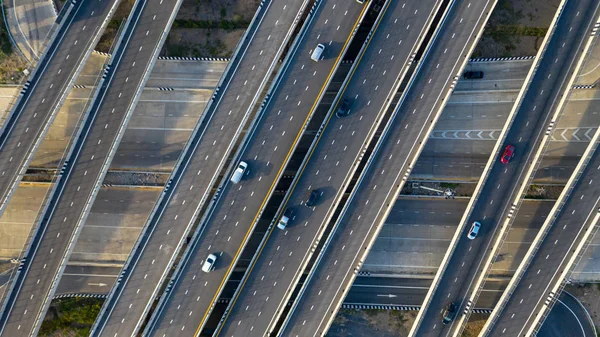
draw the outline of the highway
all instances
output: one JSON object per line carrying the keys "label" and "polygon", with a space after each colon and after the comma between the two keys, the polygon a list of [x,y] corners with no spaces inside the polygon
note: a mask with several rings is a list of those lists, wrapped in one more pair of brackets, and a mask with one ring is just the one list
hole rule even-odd
{"label": "highway", "polygon": [[170,183],[163,192],[149,217],[144,232],[126,263],[123,274],[123,280],[112,291],[97,320],[92,332],[93,336],[133,335],[140,329],[155,298],[159,296],[162,284],[172,267],[190,230],[205,203],[210,201],[211,190],[234,147],[245,124],[268,80],[283,51],[283,47],[290,39],[299,17],[307,5],[305,0],[273,3],[269,1],[258,9],[253,22],[242,41],[228,71],[224,72],[223,82],[218,86],[224,88],[217,100],[211,103],[197,124],[170,178]]}
{"label": "highway", "polygon": [[[407,274],[434,275],[442,260],[469,200],[468,198],[445,199],[441,198],[419,198],[407,196],[401,196],[396,202],[361,268],[362,271],[374,274],[403,275]],[[554,203],[553,201],[531,200],[526,200],[523,204],[501,252],[503,258],[496,263],[490,277],[510,277],[524,256],[528,247],[541,227]]]}
{"label": "highway", "polygon": [[417,159],[422,148],[452,91],[458,76],[462,75],[462,70],[477,41],[494,6],[496,1],[479,2],[453,1],[450,8],[420,65],[420,69],[396,110],[396,114],[387,125],[352,194],[336,223],[336,227],[320,252],[306,284],[301,289],[281,332],[284,336],[306,336],[325,335],[334,317],[369,250],[393,205],[395,200]]}
{"label": "highway", "polygon": [[[545,134],[554,127],[564,101],[570,88],[571,79],[584,42],[587,38],[596,17],[589,1],[568,1],[557,20],[554,32],[548,36],[546,49],[542,49],[538,65],[534,65],[535,69],[530,81],[525,83],[524,93],[514,106],[515,118],[509,117],[506,126],[506,137],[500,138],[488,162],[489,171],[485,171],[459,225],[427,297],[409,336],[445,336],[458,332],[463,328],[471,308],[477,297],[478,281],[489,270],[485,263],[491,255],[497,253],[492,247],[497,237],[502,237],[519,207],[523,196],[523,188],[529,184],[548,139]],[[453,301],[458,307],[458,314],[455,321],[444,326],[440,314]],[[515,146],[515,154],[508,164],[501,163],[499,158],[508,144]],[[468,239],[467,234],[473,221],[481,222],[481,228],[475,241]]]}
{"label": "highway", "polygon": [[[248,133],[247,140],[235,158],[234,166],[240,160],[247,161],[249,173],[236,185],[231,184],[227,173],[220,193],[208,211],[201,220],[201,224],[173,278],[172,287],[162,298],[146,330],[146,335],[159,336],[184,336],[198,334],[206,322],[218,297],[238,260],[254,229],[266,203],[275,189],[277,183],[327,87],[367,8],[354,1],[339,2],[331,0],[317,2],[318,8],[313,9],[313,15],[308,18],[303,31],[278,82],[274,83],[273,93],[266,105],[260,118]],[[214,270],[209,273],[202,272],[200,268],[209,253],[216,253],[218,257]],[[326,47],[324,59],[314,62],[309,56],[318,43],[323,43]]]}
{"label": "highway", "polygon": [[6,206],[49,127],[69,92],[76,78],[100,37],[118,3],[116,0],[94,2],[90,1],[79,1],[67,4],[57,19],[61,22],[50,31],[55,35],[46,49],[12,107],[0,133],[0,216],[4,211]]}
{"label": "highway", "polygon": [[[572,259],[576,259],[580,249],[579,245],[585,242],[588,235],[595,232],[600,212],[600,186],[593,181],[600,178],[600,152],[596,148],[586,165],[569,194],[568,198],[554,216],[549,218],[542,229],[536,249],[529,252],[536,255],[524,258],[524,264],[522,268],[526,268],[516,281],[516,288],[504,296],[502,305],[495,309],[494,319],[487,323],[485,336],[524,336],[536,327],[538,320],[547,314],[546,310],[553,305],[562,288],[556,289],[567,280],[573,265]],[[598,146],[597,142],[591,145],[594,149]],[[574,174],[580,175],[576,170]]]}
{"label": "highway", "polygon": [[[338,96],[339,100],[350,97],[352,101],[350,117],[336,118],[334,113],[339,103],[333,105],[330,113],[320,128],[321,132],[299,171],[278,213],[282,213],[285,208],[293,209],[294,217],[285,231],[271,226],[262,245],[245,275],[216,334],[223,336],[263,336],[273,334],[278,320],[303,273],[315,245],[320,239],[339,203],[368,146],[380,125],[400,85],[406,78],[407,72],[429,29],[437,29],[437,24],[433,19],[443,2],[434,0],[406,4],[398,1],[386,2],[372,31],[372,38],[363,45],[364,54],[358,56],[350,76]],[[308,195],[314,189],[318,190],[319,198],[314,207],[304,206]]]}
{"label": "highway", "polygon": [[39,329],[61,274],[95,198],[119,142],[154,61],[162,45],[180,2],[160,0],[150,0],[137,3],[122,34],[108,71],[103,75],[103,81],[74,142],[61,173],[38,224],[0,314],[1,334],[12,337],[35,335]]}

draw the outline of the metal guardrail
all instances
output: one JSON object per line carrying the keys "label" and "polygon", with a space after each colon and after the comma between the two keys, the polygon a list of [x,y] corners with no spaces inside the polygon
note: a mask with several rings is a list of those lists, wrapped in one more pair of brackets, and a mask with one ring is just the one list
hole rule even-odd
{"label": "metal guardrail", "polygon": [[[261,24],[264,13],[272,3],[268,0],[262,0],[248,28],[238,43],[231,59],[227,59],[229,63],[225,69],[207,106],[201,118],[197,123],[167,183],[147,221],[145,232],[156,225],[160,218],[161,210],[166,207],[175,188],[183,174],[187,165],[200,141],[203,134],[205,117],[212,115],[226,92],[229,82],[225,83],[232,75],[227,73],[231,70],[235,71],[245,53],[244,45],[248,46],[251,40],[249,34],[253,31],[252,26]],[[259,98],[283,51],[285,45],[291,36],[308,1],[305,0],[285,37],[282,45],[275,54],[274,58],[249,107],[247,112],[240,125],[236,138],[238,137],[246,121]],[[130,266],[141,253],[135,253],[150,240],[148,235],[142,234],[138,239],[115,285],[111,290],[106,306],[113,298],[121,283],[126,280],[131,273]],[[165,291],[158,304],[157,308],[151,316],[147,329],[151,327],[162,307],[176,276],[184,263],[179,263]],[[229,153],[233,147],[233,140],[225,153],[219,167],[208,186],[213,186],[218,178],[218,173],[224,166]],[[210,195],[211,188],[203,196],[196,210],[195,218]],[[167,269],[156,288],[157,292],[168,275],[169,268]],[[146,316],[153,302],[149,302],[145,308],[143,316]],[[220,185],[211,201],[213,202],[222,189]],[[184,252],[182,260],[189,254],[191,244]],[[181,240],[175,251],[180,251],[183,245]],[[194,221],[191,221],[185,235],[190,231]],[[172,265],[178,254],[173,254],[173,260],[168,264]],[[193,242],[201,230],[197,231],[192,238]],[[198,61],[204,59],[190,58],[190,60]],[[101,314],[108,308],[103,307]],[[224,86],[223,92],[219,90]],[[221,59],[217,61],[225,61]]]}
{"label": "metal guardrail", "polygon": [[[532,329],[534,333],[533,335],[537,335],[543,324],[545,320],[551,311],[551,309],[558,299],[563,290],[566,285],[570,283],[570,275],[572,275],[574,267],[572,267],[568,274],[563,279],[559,287],[555,292],[551,292],[545,303],[547,310],[543,310],[541,317],[536,324]],[[588,247],[593,240],[595,234],[600,226],[600,222],[596,222],[593,229],[591,234],[587,237],[582,247]],[[585,249],[579,249],[579,250],[575,258],[577,262],[572,265],[576,266],[582,258],[585,253]]]}
{"label": "metal guardrail", "polygon": [[[540,233],[539,233],[520,266],[517,270],[487,323],[485,325],[482,334],[487,333],[491,327],[493,327],[499,315],[503,310],[527,269],[545,236],[551,227],[551,224],[556,218],[562,209],[575,185],[583,172],[583,168],[587,165],[593,153],[589,151],[596,146],[596,140],[600,135],[600,128],[595,134],[590,145],[586,150],[587,156],[582,159],[578,165],[579,169],[576,175],[572,177],[553,208]],[[491,271],[491,263],[496,259],[505,240],[508,234],[508,229],[513,221],[512,217],[519,208],[523,201],[523,196],[527,188],[533,180],[534,174],[541,163],[541,154],[545,152],[549,144],[550,135],[560,116],[565,103],[573,89],[572,85],[581,68],[585,56],[587,55],[591,45],[592,39],[590,38],[584,47],[583,53],[579,56],[579,59],[565,89],[567,92],[559,103],[557,107],[551,122],[543,136],[542,143],[538,152],[538,159],[535,163],[526,181],[517,196],[518,203],[513,203],[509,216],[504,222],[503,230],[495,244],[486,269],[484,273],[479,279],[480,283],[470,301],[475,304],[484,285],[484,281]],[[562,0],[560,9],[555,17],[552,33],[553,34],[559,18],[562,14],[566,1]],[[470,313],[466,312],[463,322],[467,321]],[[462,324],[459,333],[464,329],[466,324]]]}

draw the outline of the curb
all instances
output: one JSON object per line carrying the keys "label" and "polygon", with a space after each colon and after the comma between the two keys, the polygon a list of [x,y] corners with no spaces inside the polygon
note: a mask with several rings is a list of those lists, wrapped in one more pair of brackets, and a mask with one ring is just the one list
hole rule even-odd
{"label": "curb", "polygon": [[209,57],[169,57],[162,56],[158,57],[158,60],[164,60],[183,61],[212,61],[229,62],[230,58]]}
{"label": "curb", "polygon": [[575,85],[574,84],[573,89],[593,89],[595,86],[595,84],[591,84],[593,85]]}
{"label": "curb", "polygon": [[505,57],[485,58],[479,58],[469,59],[468,63],[469,62],[473,63],[480,62],[488,62],[507,61],[526,60],[530,60],[535,58],[535,56],[520,56],[518,57]]}
{"label": "curb", "polygon": [[104,299],[108,296],[105,294],[95,294],[75,293],[69,293],[65,294],[55,295],[52,300],[58,299],[67,298],[100,298]]}
{"label": "curb", "polygon": [[[345,309],[368,310],[387,310],[408,311],[420,311],[421,306],[396,305],[380,305],[358,304],[342,304],[342,308]],[[478,308],[472,310],[473,313],[490,314],[492,311],[492,309],[476,309]]]}

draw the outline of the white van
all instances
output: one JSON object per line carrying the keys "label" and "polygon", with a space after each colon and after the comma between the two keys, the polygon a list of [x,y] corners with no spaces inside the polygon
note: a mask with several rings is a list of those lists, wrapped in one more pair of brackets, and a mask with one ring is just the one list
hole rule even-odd
{"label": "white van", "polygon": [[234,172],[230,180],[232,183],[236,184],[240,182],[243,176],[247,169],[248,165],[246,162],[242,161],[241,161],[238,166],[236,170]]}
{"label": "white van", "polygon": [[313,51],[311,55],[311,59],[316,62],[317,62],[322,58],[325,48],[326,47],[322,44],[318,44],[316,48]]}

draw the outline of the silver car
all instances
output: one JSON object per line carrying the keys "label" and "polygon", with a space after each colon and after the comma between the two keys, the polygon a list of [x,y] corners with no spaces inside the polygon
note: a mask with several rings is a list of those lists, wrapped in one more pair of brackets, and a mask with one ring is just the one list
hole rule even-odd
{"label": "silver car", "polygon": [[468,238],[471,240],[475,239],[478,234],[481,225],[479,222],[475,221],[472,225],[470,229],[468,234]]}

